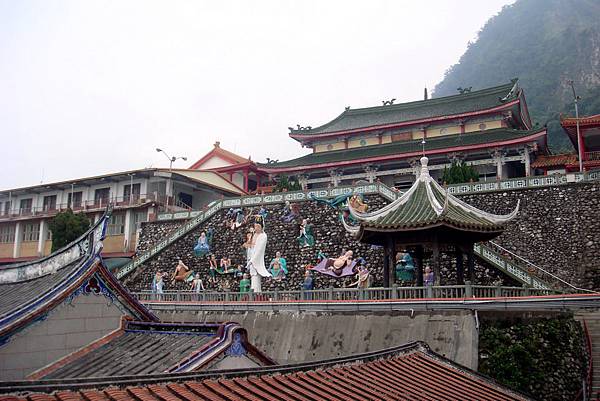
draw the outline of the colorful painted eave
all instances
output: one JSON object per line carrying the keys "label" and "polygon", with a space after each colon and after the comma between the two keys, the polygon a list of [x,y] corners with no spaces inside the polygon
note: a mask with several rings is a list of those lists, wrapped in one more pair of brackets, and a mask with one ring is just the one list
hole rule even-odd
{"label": "colorful painted eave", "polygon": [[351,356],[298,364],[259,368],[172,375],[162,375],[157,378],[149,376],[135,380],[131,378],[115,379],[111,382],[93,381],[70,381],[0,383],[1,401],[59,401],[92,400],[146,401],[249,400],[315,400],[350,401],[387,399],[400,400],[448,399],[490,401],[531,400],[528,396],[512,390],[483,375],[459,365],[432,351],[423,342],[415,342],[389,349]]}
{"label": "colorful painted eave", "polygon": [[[283,173],[332,168],[368,163],[373,163],[421,157],[420,140],[397,142],[381,145],[374,145],[365,147],[318,153],[311,153],[305,156],[285,162],[270,164],[258,164],[259,169],[265,173]],[[535,141],[541,143],[545,148],[547,131],[545,127],[539,129],[524,131],[511,130],[503,128],[480,132],[432,138],[427,141],[425,155],[430,156],[455,152],[461,152],[522,144]],[[508,133],[501,139],[490,139],[487,135],[502,132]],[[469,139],[473,143],[456,143],[462,139]],[[322,159],[332,158],[337,155],[332,161],[325,161]],[[375,154],[372,156],[364,156],[371,151]],[[445,146],[436,147],[441,141]],[[410,147],[415,149],[406,151]]]}
{"label": "colorful painted eave", "polygon": [[157,317],[131,295],[103,264],[101,256],[102,244],[110,216],[109,209],[94,226],[76,241],[44,258],[30,262],[4,266],[0,271],[0,302],[3,307],[0,313],[0,342],[8,341],[17,332],[32,323],[43,318],[52,310],[64,302],[70,302],[76,295],[84,293],[93,279],[95,284],[91,291],[99,291],[101,295],[110,297],[113,302],[118,302],[137,319],[149,321],[158,321]]}
{"label": "colorful painted eave", "polygon": [[[383,129],[403,127],[465,118],[500,112],[519,104],[524,98],[521,91],[516,82],[463,94],[412,102],[393,105],[354,109],[348,109],[333,120],[319,127],[307,129],[292,129],[289,135],[294,139],[301,141],[321,139],[343,135],[349,135]],[[422,116],[414,118],[407,118],[399,117],[386,123],[376,123],[370,122],[368,117],[364,123],[356,122],[340,130],[343,120],[358,116],[366,116],[373,115],[378,116],[412,110],[428,109],[432,109]],[[480,99],[482,104],[473,101]],[[520,114],[528,112],[524,109]]]}

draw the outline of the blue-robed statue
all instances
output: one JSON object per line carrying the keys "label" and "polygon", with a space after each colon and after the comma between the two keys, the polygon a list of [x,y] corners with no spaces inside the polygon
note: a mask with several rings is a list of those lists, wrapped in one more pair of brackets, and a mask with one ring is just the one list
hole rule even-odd
{"label": "blue-robed statue", "polygon": [[401,252],[397,254],[396,260],[397,260],[395,269],[397,281],[404,283],[411,283],[414,281],[414,277],[415,267],[413,259],[408,252]]}
{"label": "blue-robed statue", "polygon": [[206,234],[206,232],[202,232],[199,238],[195,247],[194,248],[194,252],[196,256],[201,257],[206,255],[210,252],[211,242],[212,244],[213,231],[211,227]]}

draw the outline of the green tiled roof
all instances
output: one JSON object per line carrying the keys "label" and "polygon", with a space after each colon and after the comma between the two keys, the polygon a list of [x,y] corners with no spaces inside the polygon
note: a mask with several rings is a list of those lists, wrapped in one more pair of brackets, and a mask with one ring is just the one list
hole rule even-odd
{"label": "green tiled roof", "polygon": [[511,91],[516,84],[509,83],[504,85],[462,94],[393,105],[354,109],[349,109],[345,111],[332,121],[317,128],[292,130],[291,135],[302,135],[321,134],[344,131],[415,120],[470,112],[487,109],[498,106],[516,98],[518,94],[518,90]]}
{"label": "green tiled roof", "polygon": [[359,228],[365,231],[401,231],[421,229],[433,226],[445,225],[462,230],[485,232],[497,232],[503,230],[506,223],[513,219],[518,214],[518,204],[513,212],[505,216],[489,214],[459,200],[444,189],[430,176],[427,167],[427,158],[422,158],[421,174],[410,189],[398,199],[391,204],[377,211],[369,213],[358,213],[350,207],[353,215],[360,223],[360,227],[347,227],[351,232],[358,233]]}
{"label": "green tiled roof", "polygon": [[[295,159],[276,163],[264,164],[259,164],[260,168],[269,169],[288,168],[314,165],[326,163],[335,163],[360,159],[406,154],[421,151],[422,147],[420,139],[407,141],[340,150],[316,153],[312,153]],[[500,128],[457,135],[457,134],[427,139],[426,151],[444,149],[465,146],[485,144],[523,138],[539,132],[544,129],[530,130],[517,130],[506,128]]]}

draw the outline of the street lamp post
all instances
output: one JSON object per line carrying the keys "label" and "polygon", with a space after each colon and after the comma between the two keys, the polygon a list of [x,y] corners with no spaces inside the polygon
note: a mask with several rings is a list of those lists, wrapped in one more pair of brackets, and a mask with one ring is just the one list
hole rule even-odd
{"label": "street lamp post", "polygon": [[[169,171],[171,174],[172,169],[172,165],[176,160],[180,159],[186,161],[187,161],[187,157],[179,156],[174,156],[172,157],[167,154],[163,149],[157,148],[156,147],[156,152],[162,153],[168,158],[170,163],[169,167]],[[171,193],[171,196],[173,196],[173,186],[172,177],[170,176],[169,178],[168,187]],[[167,197],[167,208],[169,205],[169,197]]]}
{"label": "street lamp post", "polygon": [[582,139],[580,133],[579,121],[578,106],[578,100],[580,99],[576,94],[574,87],[574,81],[569,79],[568,83],[571,87],[574,101],[576,118],[576,128],[578,148],[579,170],[579,172],[583,172],[583,160],[582,143]]}

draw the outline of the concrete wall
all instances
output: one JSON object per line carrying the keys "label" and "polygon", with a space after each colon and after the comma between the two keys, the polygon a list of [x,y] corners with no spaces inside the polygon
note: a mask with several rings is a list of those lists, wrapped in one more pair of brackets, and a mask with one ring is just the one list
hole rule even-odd
{"label": "concrete wall", "polygon": [[60,358],[77,350],[100,338],[119,327],[122,313],[115,304],[109,304],[109,300],[103,296],[89,295],[81,295],[73,300],[72,306],[65,302],[52,311],[47,318],[28,327],[11,338],[9,342],[0,347],[0,380],[12,380],[23,379],[29,374],[54,362]]}
{"label": "concrete wall", "polygon": [[469,312],[445,312],[415,313],[414,317],[410,317],[410,312],[392,312],[384,314],[364,313],[340,313],[254,312],[250,313],[186,311],[168,312],[155,311],[164,322],[191,322],[234,321],[240,323],[248,332],[250,342],[280,363],[310,361],[384,349],[413,341],[420,340],[427,342],[433,350],[465,366],[476,369],[478,357],[478,336],[473,315]]}

